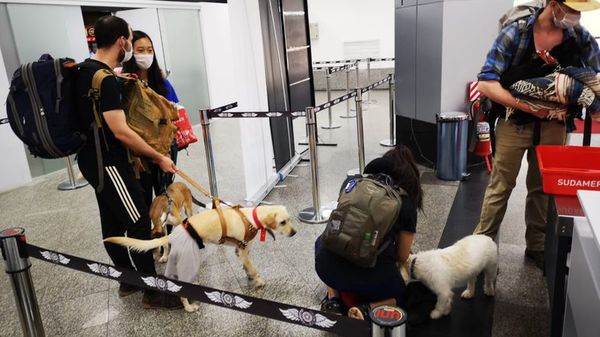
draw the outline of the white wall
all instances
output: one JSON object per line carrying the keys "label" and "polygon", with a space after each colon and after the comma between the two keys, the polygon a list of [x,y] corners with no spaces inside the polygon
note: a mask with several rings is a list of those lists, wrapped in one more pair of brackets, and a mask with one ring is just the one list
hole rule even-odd
{"label": "white wall", "polygon": [[222,106],[237,100],[235,92],[231,88],[235,80],[233,68],[234,61],[233,54],[233,46],[230,42],[232,34],[231,25],[229,18],[229,9],[227,5],[212,3],[201,3],[200,18],[205,57],[205,61],[209,86],[208,88],[211,108]]}
{"label": "white wall", "polygon": [[[441,111],[465,111],[465,102],[468,82],[475,80],[498,33],[498,20],[512,5],[510,0],[463,0],[459,1],[445,1],[444,6],[442,70],[442,80]],[[469,20],[465,20],[465,15],[472,16]]]}
{"label": "white wall", "polygon": [[394,57],[394,0],[308,0],[309,22],[318,24],[319,38],[311,41],[313,61],[337,60],[346,58],[343,49],[344,42],[375,40],[380,41],[379,45],[380,49],[379,55],[365,55],[361,57]]}
{"label": "white wall", "polygon": [[[268,111],[268,100],[263,43],[258,0],[229,0],[227,5],[206,3],[201,4],[200,12],[211,107],[216,107],[238,101],[238,111]],[[239,124],[242,154],[242,166],[234,169],[243,169],[246,200],[253,200],[265,192],[276,181],[277,176],[273,167],[273,152],[269,121],[265,119],[240,119],[235,121]]]}
{"label": "white wall", "polygon": [[[0,154],[2,154],[2,160],[0,160],[0,193],[23,185],[29,183],[31,180],[30,172],[25,152],[25,148],[21,141],[16,137],[8,124],[0,126]],[[8,95],[9,82],[9,78],[4,66],[4,60],[0,51],[0,101],[3,103]],[[0,110],[0,118],[6,118],[6,111],[3,104]]]}

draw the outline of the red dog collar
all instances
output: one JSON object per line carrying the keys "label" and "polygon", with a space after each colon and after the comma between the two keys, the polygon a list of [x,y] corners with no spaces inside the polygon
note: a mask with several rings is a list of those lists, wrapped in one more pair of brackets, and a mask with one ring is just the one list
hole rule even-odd
{"label": "red dog collar", "polygon": [[266,239],[266,230],[265,228],[260,221],[257,215],[257,208],[254,208],[252,214],[254,222],[257,227],[260,231],[260,241],[263,241],[263,243]]}

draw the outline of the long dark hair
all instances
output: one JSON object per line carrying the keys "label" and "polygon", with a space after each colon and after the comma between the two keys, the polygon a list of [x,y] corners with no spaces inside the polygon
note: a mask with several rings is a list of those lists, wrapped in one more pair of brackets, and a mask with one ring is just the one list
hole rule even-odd
{"label": "long dark hair", "polygon": [[[162,70],[160,68],[156,58],[156,53],[154,53],[154,59],[152,64],[148,70],[148,83],[149,87],[159,94],[165,97],[168,93],[168,90],[165,81]],[[123,73],[133,73],[137,74],[140,72],[140,68],[138,66],[134,57],[132,57],[129,61],[123,64]],[[134,46],[136,41],[143,38],[147,38],[154,48],[152,39],[145,33],[137,30],[133,31],[132,46]]]}
{"label": "long dark hair", "polygon": [[392,171],[393,175],[392,177],[397,185],[406,191],[411,200],[418,209],[422,210],[423,202],[423,192],[420,179],[420,173],[418,169],[413,155],[410,149],[406,146],[402,144],[398,144],[394,149],[390,150],[383,155],[383,158],[391,159],[394,164]]}

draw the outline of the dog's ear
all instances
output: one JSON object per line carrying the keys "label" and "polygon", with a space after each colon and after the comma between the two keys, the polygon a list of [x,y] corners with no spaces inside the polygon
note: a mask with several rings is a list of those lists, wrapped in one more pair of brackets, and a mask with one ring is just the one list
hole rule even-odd
{"label": "dog's ear", "polygon": [[263,224],[268,227],[271,228],[276,228],[277,224],[276,223],[276,213],[274,212],[270,212],[272,213],[268,213],[263,220]]}

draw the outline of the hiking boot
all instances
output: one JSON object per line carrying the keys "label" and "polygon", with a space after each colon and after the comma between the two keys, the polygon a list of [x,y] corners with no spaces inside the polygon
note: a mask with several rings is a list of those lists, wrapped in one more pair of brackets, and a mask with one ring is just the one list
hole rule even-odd
{"label": "hiking boot", "polygon": [[145,292],[143,296],[142,301],[143,307],[147,309],[158,308],[162,308],[171,310],[175,309],[179,309],[183,307],[183,305],[179,297],[174,296],[156,292]]}
{"label": "hiking boot", "polygon": [[125,283],[121,282],[119,286],[118,293],[119,297],[125,297],[133,294],[141,290],[139,287]]}
{"label": "hiking boot", "polygon": [[350,308],[347,315],[350,319],[351,318],[359,320],[370,320],[369,311],[370,313],[370,305],[368,304],[360,304],[358,305]]}
{"label": "hiking boot", "polygon": [[343,308],[342,310],[343,305],[339,299],[337,298],[328,298],[328,296],[324,296],[326,297],[321,301],[321,311],[328,313],[342,315],[343,313]]}
{"label": "hiking boot", "polygon": [[536,266],[537,267],[541,270],[544,271],[544,252],[543,250],[539,251],[537,251],[526,249],[525,252],[525,256],[533,261]]}

